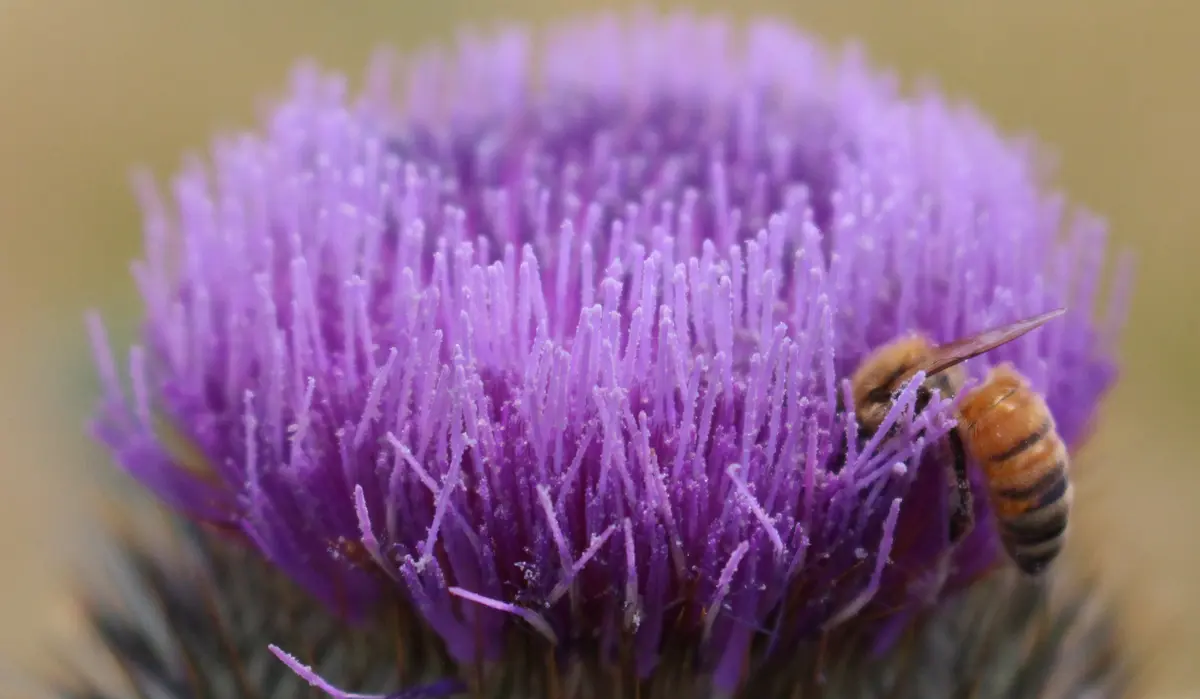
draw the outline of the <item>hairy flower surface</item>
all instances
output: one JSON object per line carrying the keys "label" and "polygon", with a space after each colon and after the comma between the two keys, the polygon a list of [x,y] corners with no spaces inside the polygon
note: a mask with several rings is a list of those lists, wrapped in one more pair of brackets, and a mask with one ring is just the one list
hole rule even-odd
{"label": "hairy flower surface", "polygon": [[566,666],[607,663],[642,678],[688,666],[723,692],[736,688],[776,650],[834,631],[864,631],[884,649],[916,614],[991,570],[1003,558],[979,480],[975,530],[954,549],[947,544],[948,494],[942,436],[955,425],[949,399],[915,411],[915,386],[902,392],[880,437],[860,445],[853,418],[841,408],[847,377],[868,351],[903,333],[919,331],[940,342],[1065,305],[1066,316],[966,364],[975,379],[991,364],[1009,360],[1046,396],[1064,439],[1077,445],[1115,374],[1109,347],[1123,304],[1099,321],[1093,311],[1104,260],[1104,228],[1089,216],[1066,219],[1062,199],[1043,193],[1029,149],[1000,137],[982,117],[930,94],[904,99],[891,77],[873,72],[852,52],[837,57],[783,25],[759,22],[743,33],[722,21],[677,17],[560,26],[539,46],[519,31],[465,40],[456,55],[422,54],[397,78],[381,62],[361,95],[351,96],[342,80],[306,66],[258,131],[220,140],[176,178],[169,200],[145,182],[146,257],[134,270],[148,309],[143,343],[130,352],[127,396],[98,321],[93,324],[107,396],[96,431],[128,471],[177,510],[239,537],[311,594],[350,619],[366,619],[387,597],[403,596],[462,667],[502,663],[540,638]]}

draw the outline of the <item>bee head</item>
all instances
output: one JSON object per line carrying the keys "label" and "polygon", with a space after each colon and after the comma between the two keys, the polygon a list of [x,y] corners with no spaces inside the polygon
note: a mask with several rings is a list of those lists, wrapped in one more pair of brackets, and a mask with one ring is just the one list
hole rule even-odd
{"label": "bee head", "polygon": [[933,345],[926,337],[914,334],[900,338],[878,348],[865,357],[853,374],[851,380],[851,390],[858,419],[862,426],[878,425],[889,410],[895,394],[911,379],[924,359],[930,355]]}

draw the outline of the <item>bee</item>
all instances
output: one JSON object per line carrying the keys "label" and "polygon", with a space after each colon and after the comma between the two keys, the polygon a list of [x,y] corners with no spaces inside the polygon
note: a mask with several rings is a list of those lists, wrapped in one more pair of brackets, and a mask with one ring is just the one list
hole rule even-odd
{"label": "bee", "polygon": [[[957,500],[949,517],[949,539],[952,546],[962,539],[974,526],[973,499],[967,472],[968,456],[981,468],[1006,553],[1025,575],[1038,575],[1057,557],[1063,546],[1073,494],[1068,475],[1068,452],[1045,400],[1011,364],[1003,363],[991,369],[981,384],[973,388],[959,400],[956,427],[947,435]],[[920,333],[901,337],[873,351],[859,364],[850,381],[861,438],[870,438],[879,428],[902,389],[917,372],[925,371],[925,378],[916,395],[916,410],[925,409],[935,388],[945,399],[958,395],[966,380],[962,362],[1016,339],[1066,311],[1059,309],[938,346]]]}

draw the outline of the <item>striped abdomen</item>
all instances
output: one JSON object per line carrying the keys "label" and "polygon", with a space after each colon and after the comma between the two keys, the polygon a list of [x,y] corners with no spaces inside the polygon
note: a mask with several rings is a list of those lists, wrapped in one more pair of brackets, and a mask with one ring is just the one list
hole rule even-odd
{"label": "striped abdomen", "polygon": [[961,404],[961,424],[969,451],[986,474],[992,508],[997,518],[1001,537],[1007,552],[1025,574],[1038,574],[1057,557],[1063,546],[1072,501],[1072,489],[1068,476],[1068,452],[1058,433],[1051,413],[1043,398],[1008,364],[993,369],[983,384],[971,392]]}

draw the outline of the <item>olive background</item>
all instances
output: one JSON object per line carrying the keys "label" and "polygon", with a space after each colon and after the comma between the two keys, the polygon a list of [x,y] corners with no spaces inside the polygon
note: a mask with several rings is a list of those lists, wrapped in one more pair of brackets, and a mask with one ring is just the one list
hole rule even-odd
{"label": "olive background", "polygon": [[[331,3],[318,0],[170,3],[159,0],[0,0],[0,493],[0,691],[13,669],[46,667],[57,655],[49,649],[75,648],[83,636],[70,592],[83,580],[99,522],[98,485],[112,470],[82,431],[95,388],[81,313],[98,306],[115,325],[117,340],[127,341],[138,307],[127,264],[140,250],[140,222],[128,179],[133,167],[147,165],[164,177],[217,133],[250,125],[262,98],[279,92],[294,61],[307,55],[359,77],[371,50],[384,42],[402,49],[449,39],[464,23],[483,29],[497,21],[547,19],[633,4],[550,0]],[[729,13],[786,17],[832,41],[862,40],[875,64],[896,68],[905,78],[932,78],[954,97],[976,102],[1008,133],[1034,133],[1059,160],[1059,181],[1072,199],[1109,219],[1115,243],[1132,247],[1138,259],[1131,320],[1122,347],[1125,375],[1107,403],[1095,437],[1081,456],[1072,563],[1102,571],[1124,612],[1122,628],[1147,663],[1141,697],[1200,696],[1200,519],[1195,407],[1200,388],[1200,196],[1194,191],[1200,154],[1200,44],[1194,44],[1200,4],[1166,0],[876,0],[740,2]],[[724,2],[687,3],[703,11],[720,10]]]}

